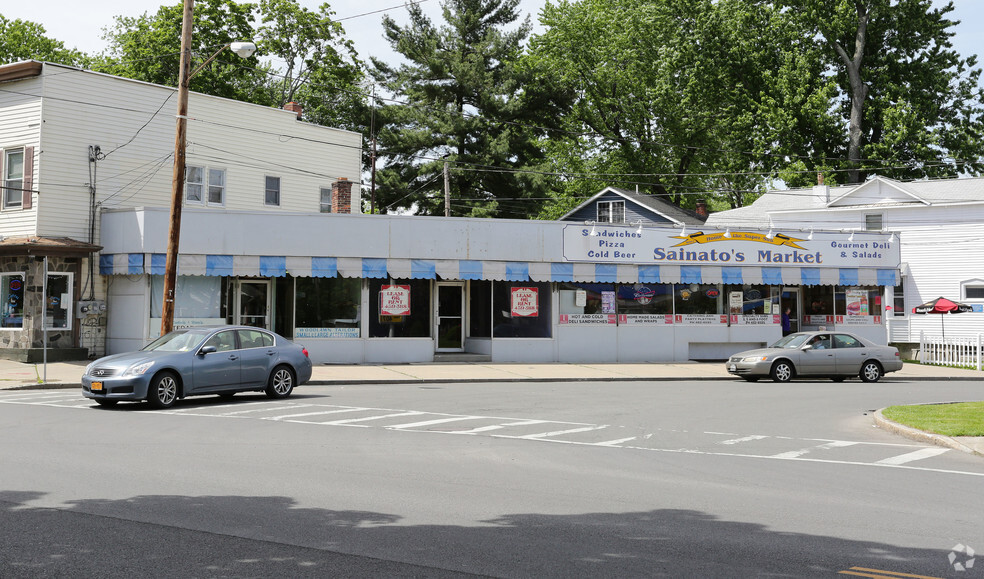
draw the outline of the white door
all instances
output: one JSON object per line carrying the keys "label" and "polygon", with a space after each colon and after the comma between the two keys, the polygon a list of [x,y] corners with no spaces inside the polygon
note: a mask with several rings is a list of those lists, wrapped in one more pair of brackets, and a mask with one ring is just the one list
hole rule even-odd
{"label": "white door", "polygon": [[436,352],[464,352],[464,324],[465,316],[464,283],[438,283],[436,287],[437,295],[435,302]]}

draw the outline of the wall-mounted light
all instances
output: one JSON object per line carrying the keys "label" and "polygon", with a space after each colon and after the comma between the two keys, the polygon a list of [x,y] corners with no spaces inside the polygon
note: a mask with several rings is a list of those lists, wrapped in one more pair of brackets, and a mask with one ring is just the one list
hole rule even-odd
{"label": "wall-mounted light", "polygon": [[896,235],[893,231],[889,239],[889,243],[895,243],[897,239]]}
{"label": "wall-mounted light", "polygon": [[848,240],[849,242],[853,242],[854,241],[855,233],[852,229],[851,235],[850,235]]}
{"label": "wall-mounted light", "polygon": [[636,231],[636,234],[642,234],[643,230],[643,221],[640,220],[638,224],[638,227]]}
{"label": "wall-mounted light", "polygon": [[811,228],[810,232],[808,236],[807,240],[813,240],[814,230]]}
{"label": "wall-mounted light", "polygon": [[585,223],[591,225],[591,229],[589,233],[590,236],[597,236],[598,234],[596,230],[595,222],[593,221],[589,221]]}
{"label": "wall-mounted light", "polygon": [[727,228],[726,231],[723,236],[725,238],[731,238],[730,228]]}
{"label": "wall-mounted light", "polygon": [[682,224],[682,228],[680,236],[682,237],[686,237],[686,223]]}

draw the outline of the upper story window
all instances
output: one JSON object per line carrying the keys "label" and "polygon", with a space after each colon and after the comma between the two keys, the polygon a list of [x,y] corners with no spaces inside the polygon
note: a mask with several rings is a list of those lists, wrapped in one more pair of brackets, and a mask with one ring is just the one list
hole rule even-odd
{"label": "upper story window", "polygon": [[186,181],[185,188],[187,201],[191,203],[222,206],[225,201],[225,183],[226,175],[224,169],[217,169],[194,166],[187,166],[186,171]]}
{"label": "upper story window", "polygon": [[597,204],[597,221],[601,223],[625,223],[625,206],[624,201],[599,201]]}
{"label": "upper story window", "polygon": [[884,228],[884,220],[882,214],[864,214],[864,227],[865,231],[882,231]]}
{"label": "upper story window", "polygon": [[964,299],[969,300],[984,300],[984,285],[964,285]]}
{"label": "upper story window", "polygon": [[265,179],[265,205],[272,206],[279,206],[281,202],[280,198],[281,190],[281,177],[266,176]]}
{"label": "upper story window", "polygon": [[3,177],[3,208],[21,208],[24,196],[24,148],[6,150],[3,153],[2,165]]}
{"label": "upper story window", "polygon": [[331,187],[320,187],[320,213],[331,213],[332,211],[331,196],[332,192]]}

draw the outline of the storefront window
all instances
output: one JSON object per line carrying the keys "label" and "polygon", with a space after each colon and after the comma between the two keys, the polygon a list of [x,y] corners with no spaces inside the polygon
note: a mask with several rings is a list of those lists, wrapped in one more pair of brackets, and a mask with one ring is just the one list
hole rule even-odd
{"label": "storefront window", "polygon": [[24,273],[5,273],[0,275],[0,311],[0,328],[9,329],[22,329],[23,323]]}
{"label": "storefront window", "polygon": [[73,305],[72,286],[72,273],[48,273],[47,280],[45,310],[45,327],[52,329],[71,329],[71,314]]}
{"label": "storefront window", "polygon": [[569,325],[616,324],[616,288],[615,284],[569,282],[571,283],[558,283],[559,311],[558,324]]}
{"label": "storefront window", "polygon": [[617,309],[620,316],[619,323],[631,324],[664,324],[672,322],[673,304],[673,286],[668,284],[655,284],[637,283],[635,284],[619,284],[617,291]]}
{"label": "storefront window", "polygon": [[834,322],[834,289],[830,286],[802,286],[802,293],[803,306],[802,317],[802,322],[804,326],[823,326]]}
{"label": "storefront window", "polygon": [[552,325],[551,296],[551,283],[525,282],[493,282],[493,337],[498,338],[520,337],[531,338],[550,338]]}
{"label": "storefront window", "polygon": [[719,315],[725,313],[722,287],[716,284],[676,284],[674,288],[674,296],[675,314],[680,315]]}
{"label": "storefront window", "polygon": [[492,283],[488,281],[482,281],[474,280],[469,283],[469,337],[480,338],[491,338]]}
{"label": "storefront window", "polygon": [[773,317],[780,314],[779,305],[779,288],[775,286],[747,284],[743,285],[728,285],[723,289],[732,324],[750,324],[757,325],[774,323]]}
{"label": "storefront window", "polygon": [[356,338],[361,337],[361,278],[295,278],[295,329],[294,336],[298,338],[331,338],[335,337]]}
{"label": "storefront window", "polygon": [[399,338],[422,338],[431,337],[432,316],[431,293],[431,281],[426,279],[408,280],[396,280],[370,279],[369,284],[369,337],[376,338],[384,337]]}
{"label": "storefront window", "polygon": [[[175,281],[175,291],[174,316],[175,322],[182,320],[203,320],[209,323],[225,323],[221,310],[223,294],[222,278],[214,276],[178,276]],[[164,276],[151,276],[151,318],[161,318],[164,282]]]}
{"label": "storefront window", "polygon": [[835,294],[835,313],[838,317],[838,323],[844,323],[850,325],[873,325],[877,316],[879,322],[883,312],[882,295],[881,288],[874,286],[859,286],[845,287],[837,286]]}

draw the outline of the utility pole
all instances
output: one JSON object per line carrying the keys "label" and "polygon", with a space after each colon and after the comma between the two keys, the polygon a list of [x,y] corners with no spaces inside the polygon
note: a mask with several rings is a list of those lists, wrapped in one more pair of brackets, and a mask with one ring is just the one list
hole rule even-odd
{"label": "utility pole", "polygon": [[177,123],[175,138],[170,221],[166,259],[160,335],[164,335],[173,329],[175,289],[182,208],[185,179],[187,118],[191,56],[191,42],[193,26],[193,16],[194,0],[183,0],[183,9],[180,64],[178,88]]}
{"label": "utility pole", "polygon": [[443,171],[444,175],[444,182],[445,204],[445,217],[450,217],[450,199],[449,176],[449,165],[447,160],[445,158]]}

